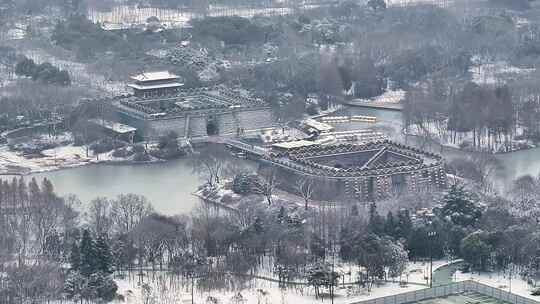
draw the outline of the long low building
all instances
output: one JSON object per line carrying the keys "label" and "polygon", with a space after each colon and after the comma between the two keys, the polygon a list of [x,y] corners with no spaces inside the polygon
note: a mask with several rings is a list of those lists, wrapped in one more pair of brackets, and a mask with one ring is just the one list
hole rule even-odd
{"label": "long low building", "polygon": [[393,194],[430,189],[442,189],[446,187],[447,181],[442,157],[386,140],[358,145],[353,144],[321,145],[292,144],[285,147],[276,147],[262,160],[267,164],[262,169],[267,170],[271,168],[275,170],[280,182],[279,186],[288,191],[297,192],[296,185],[299,180],[306,179],[310,180],[315,184],[313,198],[317,199],[334,201],[339,200],[372,201],[382,200]]}

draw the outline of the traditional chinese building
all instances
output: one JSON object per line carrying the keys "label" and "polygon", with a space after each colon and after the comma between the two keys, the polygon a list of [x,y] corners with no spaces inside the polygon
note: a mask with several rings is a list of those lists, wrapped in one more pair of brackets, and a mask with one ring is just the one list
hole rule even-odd
{"label": "traditional chinese building", "polygon": [[120,118],[120,122],[137,128],[139,134],[145,138],[153,138],[171,131],[176,132],[179,136],[189,138],[216,135],[234,134],[250,130],[270,127],[274,126],[274,117],[268,104],[261,99],[253,98],[239,91],[234,91],[224,86],[219,86],[189,89],[183,89],[178,76],[166,72],[144,73],[131,78],[136,82],[127,85],[135,91],[133,95],[115,97],[112,101],[112,106]]}
{"label": "traditional chinese building", "polygon": [[296,144],[276,146],[270,154],[263,161],[275,169],[279,182],[279,186],[288,191],[296,192],[295,186],[298,180],[307,179],[313,181],[315,191],[313,198],[323,200],[340,200],[373,201],[381,200],[394,193],[409,192],[430,189],[442,189],[446,187],[446,176],[442,157],[413,148],[386,140],[359,145],[351,144],[327,145],[308,144],[310,145]]}
{"label": "traditional chinese building", "polygon": [[176,93],[183,87],[183,83],[180,81],[180,77],[167,71],[160,72],[154,72],[144,73],[130,77],[133,82],[126,85],[132,89],[133,89],[135,96],[142,97],[151,97],[167,95]]}

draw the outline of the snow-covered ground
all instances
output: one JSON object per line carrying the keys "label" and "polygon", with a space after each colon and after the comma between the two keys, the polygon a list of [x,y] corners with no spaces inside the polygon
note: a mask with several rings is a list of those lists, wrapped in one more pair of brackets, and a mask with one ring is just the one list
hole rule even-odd
{"label": "snow-covered ground", "polygon": [[[209,297],[217,299],[219,303],[226,304],[230,303],[291,304],[310,304],[316,301],[313,288],[305,285],[292,286],[285,289],[280,288],[276,282],[262,279],[251,279],[236,277],[229,274],[227,287],[206,292],[195,287],[194,294],[195,303],[212,303],[206,302]],[[401,293],[426,288],[426,276],[429,272],[429,262],[417,262],[408,264],[406,272],[401,279],[410,283],[405,286],[401,286],[396,282],[382,283],[374,286],[370,292],[355,285],[350,284],[355,280],[358,267],[354,265],[337,263],[334,270],[345,274],[344,280],[340,279],[340,285],[336,287],[334,304],[346,304],[369,299],[382,297]],[[141,304],[150,299],[149,303],[191,303],[191,287],[189,281],[179,282],[174,286],[168,285],[171,281],[169,275],[165,272],[156,272],[145,277],[145,284],[139,284],[138,277],[134,276],[130,278],[120,278],[116,280],[119,287],[118,293],[125,297],[125,303],[132,304]],[[262,277],[271,278],[275,276],[271,271],[262,267],[255,275]],[[437,260],[433,262],[433,270],[446,264],[447,260]],[[238,293],[244,301],[234,301],[235,296],[239,298]],[[267,264],[270,262],[265,260],[262,264]],[[329,292],[323,289],[323,293]],[[348,275],[349,271],[352,275]]]}
{"label": "snow-covered ground", "polygon": [[105,76],[104,75],[92,72],[86,64],[64,59],[54,55],[41,48],[26,48],[20,50],[24,55],[33,60],[38,64],[45,62],[49,62],[60,69],[69,71],[70,77],[73,84],[78,84],[86,87],[93,88],[106,94],[118,95],[127,94],[128,92],[127,88],[124,82],[116,81],[112,81]]}
{"label": "snow-covered ground", "polygon": [[25,174],[37,172],[42,172],[55,170],[63,168],[78,167],[86,164],[120,160],[113,157],[111,152],[95,155],[90,150],[88,158],[84,147],[76,146],[71,145],[57,147],[52,149],[42,151],[43,157],[26,157],[20,152],[11,151],[6,145],[0,146],[0,172],[4,174]]}
{"label": "snow-covered ground", "polygon": [[[402,280],[412,283],[421,284],[428,284],[428,279],[430,272],[430,264],[426,260],[421,262],[411,262],[409,263],[405,274],[403,275]],[[434,272],[437,268],[447,264],[449,262],[446,260],[433,260],[433,268]]]}
{"label": "snow-covered ground", "polygon": [[[114,7],[111,11],[101,11],[89,9],[87,17],[95,23],[100,22],[105,29],[122,29],[141,26],[146,24],[147,19],[154,16],[159,18],[161,24],[168,28],[176,28],[186,26],[191,19],[199,16],[199,14],[193,12],[193,10],[177,9],[143,8],[138,8],[137,6],[123,5]],[[292,8],[281,7],[273,8],[234,8],[211,5],[206,15],[214,17],[219,16],[239,16],[249,18],[259,15],[284,15],[289,14],[293,11]]]}
{"label": "snow-covered ground", "polygon": [[[506,83],[509,79],[511,79],[529,74],[536,70],[532,68],[521,68],[511,65],[505,61],[497,61],[491,62],[481,63],[477,62],[470,67],[469,71],[472,77],[472,81],[477,84],[482,85],[493,85],[502,84]],[[474,57],[472,62],[476,61]]]}
{"label": "snow-covered ground", "polygon": [[455,0],[387,0],[387,5],[391,7],[400,7],[418,5],[433,5],[441,7],[447,7],[455,2],[453,1]]}
{"label": "snow-covered ground", "polygon": [[26,155],[17,148],[15,152],[6,145],[0,145],[0,174],[24,174],[49,171],[65,168],[76,167],[92,163],[111,162],[115,161],[118,162],[125,161],[128,159],[114,157],[112,152],[96,154],[89,150],[87,157],[86,147],[82,146],[74,146],[72,137],[70,133],[64,133],[54,137],[50,137],[46,135],[42,135],[34,137],[30,140],[25,141],[25,145],[32,145],[45,144],[56,147],[41,151],[39,155]]}
{"label": "snow-covered ground", "polygon": [[406,92],[403,90],[400,89],[396,90],[386,90],[383,94],[378,96],[371,99],[358,99],[359,101],[372,102],[386,104],[396,104],[401,102],[405,97]]}
{"label": "snow-covered ground", "polygon": [[[217,299],[219,303],[227,304],[232,303],[253,304],[257,303],[264,304],[311,304],[316,302],[313,288],[304,285],[283,289],[279,287],[277,283],[259,279],[255,279],[245,284],[239,284],[239,288],[210,291],[203,291],[195,290],[194,295],[195,303],[200,304],[207,303],[209,297]],[[167,281],[159,278],[153,281],[148,282],[144,288],[137,281],[121,280],[116,280],[119,287],[118,293],[124,296],[126,304],[138,304],[147,303],[146,300],[150,299],[149,303],[192,303],[189,283],[175,290],[165,287]],[[406,292],[425,288],[425,286],[410,284],[404,287],[396,283],[384,283],[378,286],[374,286],[371,292],[351,286],[340,286],[336,288],[334,303],[339,304],[344,304]],[[329,297],[324,302],[330,302]]]}
{"label": "snow-covered ground", "polygon": [[[456,134],[454,143],[451,133],[447,128],[446,121],[443,121],[435,123],[426,123],[421,127],[417,124],[408,126],[407,134],[429,138],[447,147],[458,149],[473,149],[474,136],[474,132],[461,132]],[[491,137],[491,142],[489,148],[487,144],[489,135],[484,129],[484,132],[476,134],[476,140],[482,142],[482,146],[483,152],[496,153],[501,153],[515,151],[529,148],[533,148],[536,146],[525,140],[518,140],[511,137],[507,143],[504,138],[499,139]],[[521,134],[521,130],[517,127],[517,135]]]}
{"label": "snow-covered ground", "polygon": [[[118,5],[107,11],[101,11],[93,8],[89,8],[87,17],[95,23],[100,22],[104,28],[109,30],[139,27],[145,25],[148,18],[154,16],[159,18],[161,24],[168,28],[174,28],[183,27],[187,25],[190,19],[200,16],[200,14],[191,9],[172,9],[145,7],[139,7],[135,5]],[[277,15],[289,15],[297,9],[289,4],[285,4],[281,7],[253,8],[244,7],[236,8],[225,6],[211,5],[206,13],[207,16],[239,16],[249,18],[260,15],[268,16]],[[429,4],[446,7],[453,3],[453,0],[387,0],[388,6],[404,6]],[[318,4],[303,3],[299,8],[302,9],[310,9],[318,7]]]}

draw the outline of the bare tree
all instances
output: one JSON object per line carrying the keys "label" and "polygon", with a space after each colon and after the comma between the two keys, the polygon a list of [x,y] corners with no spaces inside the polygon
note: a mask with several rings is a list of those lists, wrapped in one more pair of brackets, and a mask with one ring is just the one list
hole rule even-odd
{"label": "bare tree", "polygon": [[305,206],[305,210],[307,210],[309,201],[312,197],[315,190],[315,187],[313,179],[309,178],[305,177],[307,178],[302,178],[296,182],[296,188],[297,192],[301,195],[304,200]]}
{"label": "bare tree", "polygon": [[111,231],[113,225],[112,212],[112,204],[110,200],[104,197],[97,197],[91,201],[86,214],[87,221],[95,235],[103,235],[101,234],[109,235]]}
{"label": "bare tree", "polygon": [[224,151],[218,147],[211,145],[202,151],[198,154],[193,157],[192,162],[192,167],[194,172],[204,175],[206,179],[207,184],[211,186],[215,185],[220,183],[221,178],[224,168]]}
{"label": "bare tree", "polygon": [[113,202],[111,212],[115,227],[119,233],[128,233],[134,229],[144,218],[153,212],[153,208],[149,201],[144,196],[133,194],[121,194]]}
{"label": "bare tree", "polygon": [[274,191],[278,184],[276,176],[275,168],[271,168],[271,169],[262,174],[261,178],[256,183],[254,187],[254,192],[265,196],[268,203],[268,205],[272,205],[273,201],[272,196]]}
{"label": "bare tree", "polygon": [[75,123],[72,128],[72,132],[74,133],[75,139],[75,144],[77,144],[84,148],[86,157],[90,157],[90,148],[91,144],[101,138],[102,134],[99,130],[97,125],[92,123],[87,120],[80,120]]}

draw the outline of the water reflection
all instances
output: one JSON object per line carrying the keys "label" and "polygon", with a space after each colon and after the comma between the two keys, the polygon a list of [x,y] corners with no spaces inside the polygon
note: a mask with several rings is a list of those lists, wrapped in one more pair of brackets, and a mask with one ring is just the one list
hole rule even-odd
{"label": "water reflection", "polygon": [[167,214],[189,213],[197,204],[199,200],[191,194],[200,184],[199,176],[193,172],[188,159],[180,159],[164,163],[133,165],[111,165],[101,164],[36,174],[32,176],[39,178],[46,177],[52,181],[56,189],[61,195],[76,194],[85,204],[97,196],[103,196],[112,198],[123,193],[132,193],[146,196],[157,211]]}

